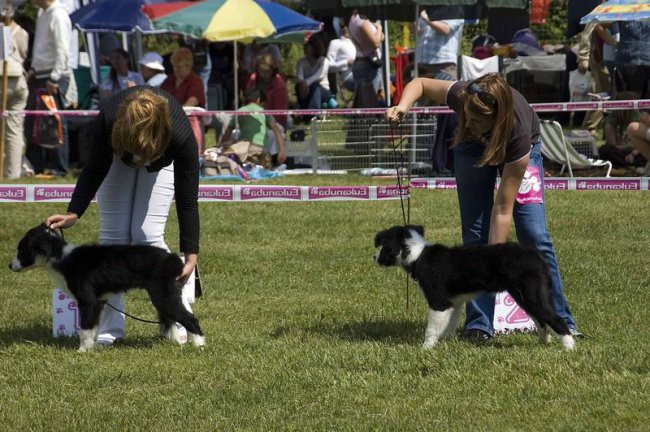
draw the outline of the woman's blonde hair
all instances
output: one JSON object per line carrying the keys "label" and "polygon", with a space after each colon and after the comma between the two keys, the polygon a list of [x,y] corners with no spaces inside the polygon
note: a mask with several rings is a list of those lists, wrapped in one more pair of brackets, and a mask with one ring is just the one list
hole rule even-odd
{"label": "woman's blonde hair", "polygon": [[137,156],[136,165],[141,166],[162,156],[170,142],[171,120],[168,99],[147,89],[142,89],[133,92],[123,100],[118,109],[117,118],[112,129],[112,147],[117,156],[121,158],[127,153]]}
{"label": "woman's blonde hair", "polygon": [[170,59],[172,65],[186,65],[193,68],[193,53],[189,48],[185,47],[179,47],[172,55]]}
{"label": "woman's blonde hair", "polygon": [[[483,156],[477,166],[492,165],[498,165],[504,163],[507,143],[510,141],[514,125],[513,98],[511,89],[505,79],[498,74],[490,73],[472,82],[461,96],[461,106],[466,107],[473,114],[477,116],[491,119],[493,123]],[[475,138],[467,127],[464,109],[459,111],[459,126],[455,141],[456,144],[467,139]],[[472,87],[474,83],[478,88]]]}

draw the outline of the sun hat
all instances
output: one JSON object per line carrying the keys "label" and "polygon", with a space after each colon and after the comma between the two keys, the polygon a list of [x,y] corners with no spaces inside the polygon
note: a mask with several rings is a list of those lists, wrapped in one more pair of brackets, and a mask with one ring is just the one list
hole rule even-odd
{"label": "sun hat", "polygon": [[139,64],[152,69],[162,71],[164,71],[163,60],[162,56],[155,52],[146,52],[140,60]]}

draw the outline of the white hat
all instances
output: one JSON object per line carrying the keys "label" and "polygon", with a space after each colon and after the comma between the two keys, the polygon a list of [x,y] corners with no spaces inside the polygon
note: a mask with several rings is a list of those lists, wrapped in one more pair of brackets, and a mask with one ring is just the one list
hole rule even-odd
{"label": "white hat", "polygon": [[165,71],[163,64],[162,66],[163,60],[162,56],[155,52],[148,52],[141,57],[139,64],[154,70]]}

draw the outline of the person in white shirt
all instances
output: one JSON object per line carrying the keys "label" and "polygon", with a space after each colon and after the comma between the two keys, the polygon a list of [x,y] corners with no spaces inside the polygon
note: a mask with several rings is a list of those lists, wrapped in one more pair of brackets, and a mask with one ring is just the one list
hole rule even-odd
{"label": "person in white shirt", "polygon": [[[31,67],[28,75],[29,97],[26,109],[30,110],[37,109],[37,95],[43,92],[53,96],[56,102],[57,109],[62,109],[66,106],[65,97],[70,83],[71,71],[69,64],[70,48],[72,31],[71,22],[66,10],[59,0],[31,0],[34,4],[40,8],[39,14],[36,20]],[[26,155],[33,167],[36,174],[43,173],[46,168],[50,168],[53,174],[58,175],[67,173],[68,167],[68,138],[66,117],[62,116],[63,143],[55,148],[43,148],[31,140],[34,123],[34,116],[28,116],[25,121],[25,132],[28,142]]]}
{"label": "person in white shirt", "polygon": [[[10,1],[2,11],[2,18],[5,23],[8,19],[11,37],[6,70],[7,79],[6,96],[6,109],[11,112],[6,119],[3,176],[8,179],[16,179],[20,177],[21,173],[22,159],[25,146],[24,127],[24,116],[20,113],[26,106],[28,95],[28,89],[24,75],[25,71],[23,65],[28,52],[29,36],[27,32],[12,19],[13,9]],[[0,97],[4,96],[0,90]]]}
{"label": "person in white shirt", "polygon": [[325,55],[324,45],[321,39],[313,35],[303,46],[305,56],[298,61],[296,65],[296,93],[299,107],[302,109],[320,109],[323,104],[334,109],[337,105],[330,90],[328,76],[328,61]]}
{"label": "person in white shirt", "polygon": [[356,56],[356,48],[349,36],[349,32],[347,27],[343,27],[340,38],[332,39],[329,44],[327,53],[327,57],[329,68],[329,73],[335,73],[338,78],[338,83],[342,83],[343,87],[350,91],[354,91],[354,80],[351,67],[355,60]]}
{"label": "person in white shirt", "polygon": [[140,60],[140,66],[141,74],[146,84],[158,88],[167,77],[163,63],[163,58],[157,52],[146,52]]}

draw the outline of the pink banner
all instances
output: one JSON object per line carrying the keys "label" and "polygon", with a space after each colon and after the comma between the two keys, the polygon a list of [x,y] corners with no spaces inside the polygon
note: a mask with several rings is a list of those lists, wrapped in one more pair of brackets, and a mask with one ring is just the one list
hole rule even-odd
{"label": "pink banner", "polygon": [[576,190],[605,190],[636,191],[641,190],[641,180],[638,178],[619,178],[617,179],[583,179],[576,181]]}
{"label": "pink banner", "polygon": [[370,198],[369,193],[369,186],[350,186],[348,187],[308,187],[308,196],[309,200],[322,200],[333,199],[356,200],[367,200]]}
{"label": "pink banner", "polygon": [[[376,190],[377,192],[377,199],[391,199],[400,197],[400,189],[396,186],[378,186]],[[401,197],[408,197],[409,193],[408,187],[401,187]]]}
{"label": "pink banner", "polygon": [[27,200],[27,188],[23,186],[9,186],[5,187],[0,187],[0,201],[21,201],[23,202]]}
{"label": "pink banner", "polygon": [[301,199],[301,188],[295,186],[273,187],[242,186],[240,196],[241,201],[300,201]]}
{"label": "pink banner", "polygon": [[74,186],[40,186],[35,188],[34,193],[34,201],[40,202],[43,201],[69,201],[71,198],[74,190]]}
{"label": "pink banner", "polygon": [[212,201],[234,201],[234,188],[231,186],[203,186],[199,188],[199,200]]}

